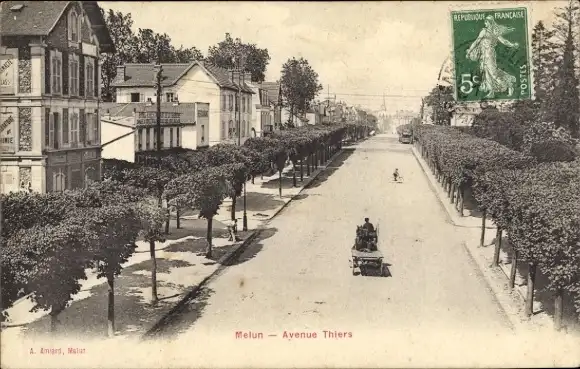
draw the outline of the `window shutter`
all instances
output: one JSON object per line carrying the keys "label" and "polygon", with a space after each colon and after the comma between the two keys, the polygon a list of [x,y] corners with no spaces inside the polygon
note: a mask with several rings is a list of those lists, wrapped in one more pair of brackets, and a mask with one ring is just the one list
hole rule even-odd
{"label": "window shutter", "polygon": [[46,48],[45,51],[45,93],[50,95],[51,91],[51,79],[52,75],[51,70],[51,60],[50,55],[51,53],[49,48]]}
{"label": "window shutter", "polygon": [[99,89],[100,85],[99,76],[99,66],[98,59],[94,59],[94,69],[93,67],[94,73],[94,97],[97,98],[99,97]]}
{"label": "window shutter", "polygon": [[[63,51],[62,56],[63,63],[62,74],[62,91],[63,95],[68,95],[69,93],[69,82],[70,78],[69,71],[70,70],[69,65],[71,61],[70,60],[69,53],[65,51]],[[72,93],[72,88],[71,91]]]}
{"label": "window shutter", "polygon": [[69,133],[70,135],[69,126],[69,119],[68,108],[63,108],[62,125],[62,143],[64,144],[68,144],[69,142]]}
{"label": "window shutter", "polygon": [[85,116],[84,111],[85,110],[81,109],[79,115],[79,143],[81,143],[85,144],[86,142],[86,120]]}
{"label": "window shutter", "polygon": [[79,55],[79,76],[78,74],[79,82],[79,96],[85,96],[85,64],[84,55]]}
{"label": "window shutter", "polygon": [[51,119],[50,108],[45,108],[45,148],[49,147],[51,146],[50,142],[51,132]]}
{"label": "window shutter", "polygon": [[100,124],[99,115],[99,110],[97,109],[95,109],[93,117],[94,121],[93,122],[93,126],[95,139],[95,143],[100,145],[99,128]]}

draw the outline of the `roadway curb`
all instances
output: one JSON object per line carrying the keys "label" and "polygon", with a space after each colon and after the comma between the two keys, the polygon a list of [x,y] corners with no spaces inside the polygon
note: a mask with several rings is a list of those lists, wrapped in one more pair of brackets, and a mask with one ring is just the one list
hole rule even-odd
{"label": "roadway curb", "polygon": [[[413,146],[411,150],[421,169],[426,177],[430,187],[433,191],[438,199],[447,216],[447,219],[454,225],[458,227],[476,229],[481,229],[481,225],[467,225],[463,224],[456,218],[460,217],[452,209],[450,210],[446,204],[447,199],[440,194],[441,189],[440,189],[436,180],[435,181],[431,178],[433,175],[429,170],[429,169],[424,161],[420,156],[420,154],[417,149]],[[497,228],[493,226],[486,225],[485,229],[493,230]]]}
{"label": "roadway curb", "polygon": [[142,340],[153,338],[169,323],[172,318],[180,313],[190,301],[196,298],[199,292],[211,279],[228,266],[230,262],[242,253],[244,249],[254,241],[256,237],[260,235],[268,223],[278,215],[305,189],[345,150],[340,148],[328,161],[324,166],[320,167],[320,170],[309,178],[302,184],[302,188],[278,209],[274,214],[255,230],[249,233],[245,240],[235,247],[215,263],[220,265],[194,287],[168,312],[161,318],[149,329],[141,336]]}
{"label": "roadway curb", "polygon": [[[464,241],[462,245],[471,261],[477,266],[476,271],[484,282],[500,309],[504,316],[510,324],[510,328],[515,331],[521,329],[523,323],[519,317],[520,313],[516,307],[511,303],[505,302],[506,299],[511,300],[514,298],[510,291],[502,290],[500,286],[507,288],[507,283],[500,277],[505,276],[505,271],[492,269],[485,266],[485,261],[478,256],[474,254],[473,250]],[[448,220],[455,226],[476,229],[480,227],[462,225],[457,223],[454,218],[454,214],[450,214],[449,209],[444,205],[445,198],[442,198],[438,191],[437,184],[433,182],[428,172],[415,147],[411,150],[425,175],[430,187],[435,194],[441,205]],[[498,275],[492,276],[493,273],[501,273],[502,275]]]}

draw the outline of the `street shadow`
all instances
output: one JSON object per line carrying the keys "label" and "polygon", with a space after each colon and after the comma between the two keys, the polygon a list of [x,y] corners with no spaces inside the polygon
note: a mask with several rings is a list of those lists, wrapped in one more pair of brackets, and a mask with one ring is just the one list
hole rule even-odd
{"label": "street shadow", "polygon": [[[176,228],[176,219],[172,219],[170,222],[169,234],[165,236],[167,240],[175,240],[190,236],[197,238],[206,237],[207,231],[207,220],[203,218],[197,219],[182,219],[180,221],[180,229]],[[213,219],[212,226],[212,231],[215,236],[227,232],[227,226],[216,219]]]}
{"label": "street shadow", "polygon": [[473,194],[472,189],[467,185],[464,194],[464,215],[475,217],[481,219],[483,215]]}
{"label": "street shadow", "polygon": [[[541,308],[537,309],[535,305],[533,313],[535,315],[545,312],[553,319],[555,314],[554,302],[555,298],[554,292],[548,289],[549,283],[548,277],[541,272],[539,265],[536,270],[535,290],[534,295],[534,302],[541,303]],[[568,329],[580,333],[580,322],[578,318],[578,314],[574,306],[574,296],[569,292],[565,290],[563,301],[563,324]],[[510,269],[513,258],[512,249],[508,237],[503,236],[502,239],[501,251],[507,254],[507,259],[504,263]],[[527,288],[528,266],[526,262],[520,261],[517,266],[517,273],[521,276],[522,280],[519,286]]]}
{"label": "street shadow", "polygon": [[[155,306],[149,301],[150,295],[151,279],[149,274],[139,273],[145,270],[149,272],[151,260],[147,260],[126,268],[115,280],[115,327],[116,335],[135,336],[143,334],[147,328],[153,325],[161,315],[169,311],[175,304],[175,297],[185,291],[184,287],[164,282],[158,280],[158,290],[167,289],[174,291],[168,296],[163,296]],[[33,337],[70,338],[82,340],[89,338],[102,338],[107,336],[108,283],[102,283],[89,289],[90,296],[84,299],[74,302],[60,314],[58,318],[60,322],[58,329],[54,336],[50,335],[50,316],[46,316],[31,323],[22,330],[24,335]],[[157,259],[158,273],[170,274],[172,270],[195,266],[183,260]]]}
{"label": "street shadow", "polygon": [[174,339],[191,328],[203,314],[208,304],[208,301],[215,292],[214,290],[206,286],[201,288],[190,301],[183,306],[179,311],[174,313],[170,318],[168,318],[162,329],[155,334],[151,339]]}
{"label": "street shadow", "polygon": [[[275,209],[283,205],[284,201],[280,200],[279,196],[271,194],[267,194],[256,192],[246,192],[246,212],[264,212]],[[243,195],[237,198],[236,211],[243,210]],[[231,205],[227,206],[227,211],[231,213]]]}
{"label": "street shadow", "polygon": [[240,250],[238,254],[233,256],[230,260],[224,263],[224,266],[232,266],[241,264],[246,262],[256,257],[260,251],[262,251],[264,246],[263,241],[272,237],[279,230],[273,227],[261,230],[251,243],[244,248]]}
{"label": "street shadow", "polygon": [[389,267],[392,264],[384,263],[383,263],[381,267],[377,267],[361,266],[360,269],[360,273],[359,275],[371,277],[392,277],[392,274]]}
{"label": "street shadow", "polygon": [[[290,175],[283,174],[281,178],[281,184],[282,190],[287,189],[294,188],[293,181],[292,173],[290,170]],[[264,182],[261,184],[261,188],[276,189],[278,189],[280,180],[279,179],[277,175],[275,178],[269,180]],[[299,173],[297,176],[297,185],[299,182]]]}

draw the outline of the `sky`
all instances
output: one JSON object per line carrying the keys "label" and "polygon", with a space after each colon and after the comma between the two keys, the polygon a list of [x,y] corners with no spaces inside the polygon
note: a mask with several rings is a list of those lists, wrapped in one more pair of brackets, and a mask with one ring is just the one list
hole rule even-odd
{"label": "sky", "polygon": [[245,42],[255,43],[259,47],[268,49],[271,59],[266,72],[266,81],[279,80],[281,67],[286,60],[293,57],[305,57],[319,75],[319,79],[324,89],[318,96],[325,99],[327,94],[340,100],[369,109],[379,109],[383,103],[383,93],[388,111],[403,109],[418,110],[421,97],[435,86],[442,63],[451,53],[450,11],[457,9],[486,9],[510,6],[524,6],[528,8],[529,23],[533,24],[540,20],[552,22],[554,8],[566,5],[566,1],[449,2],[445,1],[426,2],[251,2],[98,2],[102,8],[131,13],[135,28],[149,28],[159,33],[167,33],[175,46],[196,47],[206,55],[209,47],[223,40],[227,32]]}

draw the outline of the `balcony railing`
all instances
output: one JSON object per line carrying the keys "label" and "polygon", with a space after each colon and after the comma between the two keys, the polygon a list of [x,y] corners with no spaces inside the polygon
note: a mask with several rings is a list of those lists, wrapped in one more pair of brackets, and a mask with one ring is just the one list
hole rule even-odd
{"label": "balcony railing", "polygon": [[[181,123],[181,113],[167,112],[161,112],[161,125],[177,125]],[[157,119],[156,112],[139,112],[137,118],[137,125],[153,125],[157,124]]]}

